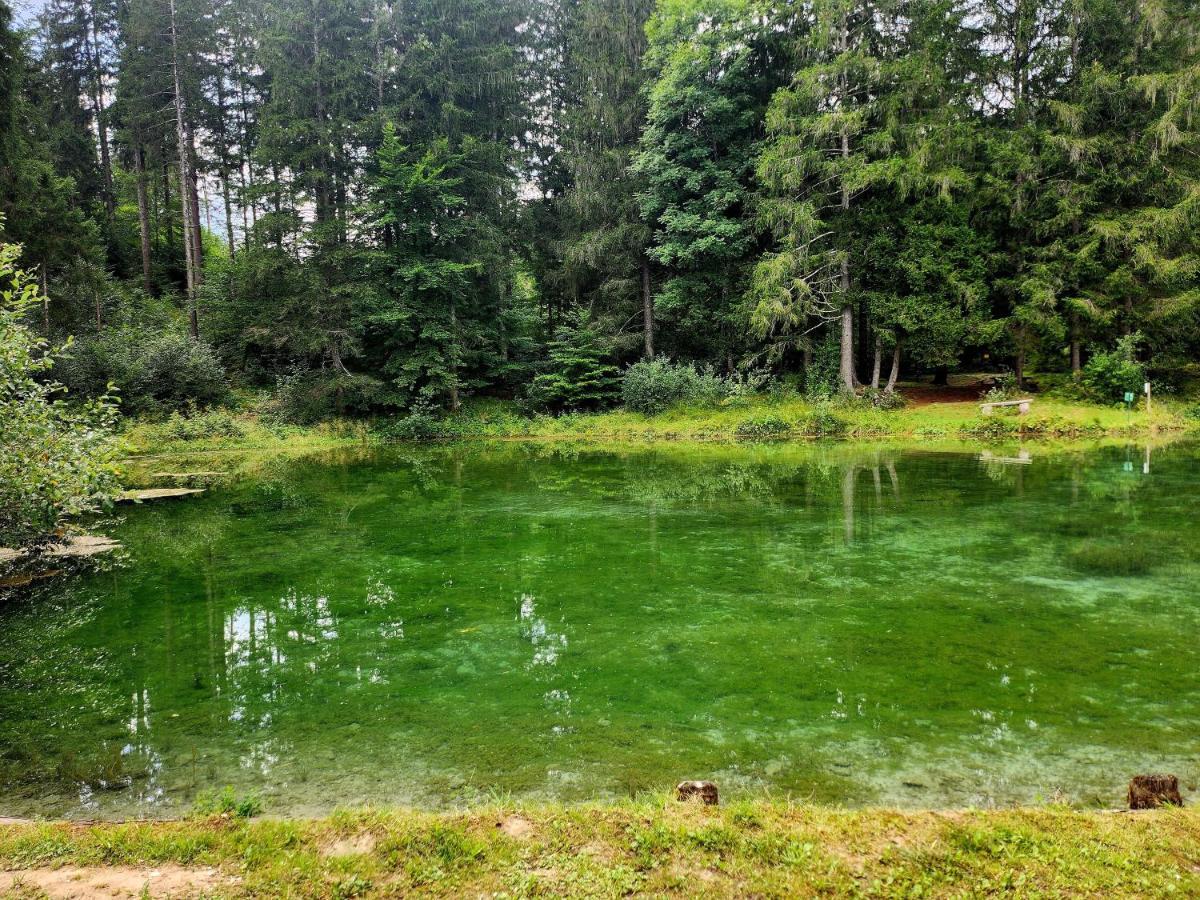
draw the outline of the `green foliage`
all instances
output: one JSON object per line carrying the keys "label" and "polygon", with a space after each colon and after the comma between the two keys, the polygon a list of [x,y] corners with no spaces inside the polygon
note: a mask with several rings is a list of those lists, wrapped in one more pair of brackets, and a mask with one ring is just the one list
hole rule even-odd
{"label": "green foliage", "polygon": [[404,441],[427,441],[446,436],[446,428],[437,408],[428,403],[418,401],[412,408],[407,416],[389,422],[380,429],[380,433],[386,438]]}
{"label": "green foliage", "polygon": [[876,409],[888,411],[902,409],[906,404],[905,398],[901,394],[894,392],[889,392],[875,388],[865,388],[859,396],[860,402]]}
{"label": "green foliage", "polygon": [[1120,338],[1112,351],[1102,351],[1094,354],[1083,371],[1083,383],[1095,399],[1104,402],[1123,402],[1125,392],[1133,393],[1136,398],[1142,394],[1146,376],[1144,367],[1137,359],[1137,348],[1142,338],[1140,334],[1135,333]]}
{"label": "green foliage", "polygon": [[232,787],[227,786],[220,791],[212,790],[201,791],[197,796],[193,808],[193,815],[200,817],[208,817],[226,815],[244,819],[249,819],[261,814],[263,808],[261,800],[253,794],[238,796]]}
{"label": "green foliage", "polygon": [[815,407],[812,411],[799,425],[800,430],[807,436],[822,437],[835,437],[847,434],[850,425],[843,419],[837,415],[827,406],[822,404]]}
{"label": "green foliage", "polygon": [[383,389],[376,379],[348,372],[310,371],[298,368],[277,376],[275,386],[263,408],[263,413],[270,421],[283,424],[309,425],[351,412],[362,414],[376,407]]}
{"label": "green foliage", "polygon": [[534,378],[527,393],[527,400],[533,408],[557,412],[600,408],[612,402],[617,397],[619,384],[616,367],[607,361],[607,353],[599,337],[584,315],[580,315],[560,326],[548,347],[548,360],[545,369]]}
{"label": "green foliage", "polygon": [[729,388],[721,377],[709,371],[700,372],[691,364],[674,363],[660,356],[653,360],[643,360],[627,368],[621,379],[622,402],[626,409],[650,415],[662,412],[675,404],[684,403],[716,403],[728,396]]}
{"label": "green foliage", "polygon": [[222,409],[214,409],[201,411],[193,407],[185,414],[175,410],[162,422],[152,426],[151,438],[160,443],[199,441],[242,437],[246,433],[243,425],[229,411]]}
{"label": "green foliage", "polygon": [[29,315],[42,304],[37,288],[16,265],[20,247],[0,244],[0,546],[23,547],[44,540],[75,517],[107,506],[117,489],[110,436],[116,407],[108,395],[73,404],[51,374],[60,349],[54,350],[27,325]]}
{"label": "green foliage", "polygon": [[229,398],[229,387],[225,370],[208,344],[191,338],[178,329],[159,330],[135,326],[108,329],[77,341],[64,367],[63,380],[73,390],[84,396],[93,396],[107,384],[113,384],[120,393],[122,410],[128,414],[152,414],[222,403]]}
{"label": "green foliage", "polygon": [[786,435],[792,431],[792,425],[775,414],[766,414],[745,419],[736,425],[735,434],[739,440],[758,440],[781,437]]}
{"label": "green foliage", "polygon": [[[8,5],[0,2],[0,215],[51,300],[33,315],[45,338],[78,340],[55,374],[77,394],[100,398],[116,382],[127,412],[154,414],[223,402],[226,382],[276,390],[267,415],[292,423],[344,415],[393,415],[422,401],[454,412],[469,396],[529,399],[556,412],[611,401],[610,362],[620,367],[659,353],[725,373],[764,363],[815,398],[859,392],[875,347],[914,376],[945,368],[1012,369],[1019,389],[1031,367],[1045,384],[1091,360],[1079,388],[1108,401],[1133,386],[1133,364],[1106,351],[1125,333],[1141,333],[1140,360],[1155,380],[1185,386],[1200,343],[1200,25],[1188,0],[1095,0],[960,4],[841,0],[788,5],[750,0],[436,0],[285,3],[45,0],[35,35],[16,32]],[[636,372],[628,378],[630,408],[655,409],[688,397],[687,374]],[[603,355],[571,360],[558,327],[584,312]],[[743,402],[749,390],[725,380],[729,402]]]}

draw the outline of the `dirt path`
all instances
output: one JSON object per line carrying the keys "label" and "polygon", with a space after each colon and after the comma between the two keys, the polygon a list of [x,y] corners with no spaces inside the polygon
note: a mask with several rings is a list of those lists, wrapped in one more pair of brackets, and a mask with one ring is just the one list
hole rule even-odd
{"label": "dirt path", "polygon": [[163,865],[152,868],[118,867],[87,867],[69,866],[0,872],[0,898],[47,897],[62,900],[122,900],[126,898],[190,898],[223,896],[234,889],[234,881],[210,868],[191,868],[175,865]]}

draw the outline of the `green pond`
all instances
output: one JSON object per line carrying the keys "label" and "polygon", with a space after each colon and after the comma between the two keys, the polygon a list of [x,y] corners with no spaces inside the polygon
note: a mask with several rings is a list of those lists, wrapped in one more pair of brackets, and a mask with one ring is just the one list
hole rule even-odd
{"label": "green pond", "polygon": [[225,788],[259,797],[267,813],[301,814],[366,803],[442,807],[501,798],[568,801],[625,797],[690,778],[713,778],[726,796],[769,795],[829,803],[933,807],[1066,801],[1084,805],[1118,805],[1130,774],[1164,770],[1181,775],[1187,796],[1200,774],[1200,447],[946,453],[834,444],[596,449],[554,445],[498,444],[342,452],[290,460],[207,457],[190,467],[240,469],[199,496],[132,507],[102,527],[124,544],[119,557],[7,594],[0,605],[0,815],[90,817],[169,816],[190,811],[199,793]]}

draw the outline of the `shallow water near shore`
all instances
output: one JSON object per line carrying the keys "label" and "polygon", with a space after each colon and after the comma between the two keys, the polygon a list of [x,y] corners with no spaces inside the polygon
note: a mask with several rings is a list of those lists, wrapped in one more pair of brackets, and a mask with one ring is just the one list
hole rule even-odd
{"label": "shallow water near shore", "polygon": [[936,453],[842,444],[584,449],[559,445],[485,444],[359,451],[268,461],[195,497],[129,508],[110,532],[126,550],[97,571],[41,582],[0,605],[0,815],[85,817],[173,816],[189,811],[199,793],[225,788],[258,795],[267,813],[304,814],[364,803],[445,807],[501,797],[565,801],[626,796],[692,778],[713,778],[726,796],[768,794],[829,803],[934,807],[1042,802],[1118,806],[1130,774],[1167,769],[1181,775],[1186,797],[1200,776],[1200,449],[1193,445],[1066,452]]}

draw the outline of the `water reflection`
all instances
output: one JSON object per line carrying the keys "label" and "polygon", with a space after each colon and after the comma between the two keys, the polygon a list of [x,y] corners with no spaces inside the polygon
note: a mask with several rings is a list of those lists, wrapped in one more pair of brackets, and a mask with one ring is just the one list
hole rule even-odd
{"label": "water reflection", "polygon": [[1141,447],[1072,454],[996,450],[990,456],[822,445],[606,452],[563,447],[440,448],[379,453],[358,461],[300,461],[218,487],[192,504],[136,509],[119,533],[131,560],[128,568],[35,585],[1,612],[7,640],[0,650],[0,813],[121,815],[185,810],[198,790],[228,785],[265,794],[270,811],[305,811],[353,801],[451,803],[499,789],[529,796],[592,797],[669,784],[683,775],[718,775],[732,790],[777,789],[835,801],[934,804],[1026,800],[1060,789],[1082,803],[1098,800],[1134,766],[1196,767],[1178,756],[1177,734],[1200,723],[1193,586],[1200,560],[1190,498],[1200,483],[1200,463],[1191,447],[1163,448],[1151,459]]}

